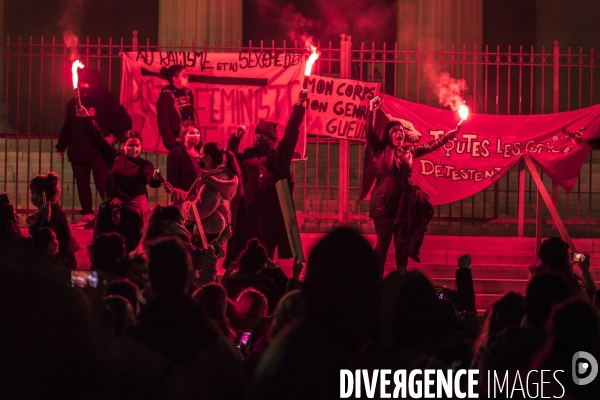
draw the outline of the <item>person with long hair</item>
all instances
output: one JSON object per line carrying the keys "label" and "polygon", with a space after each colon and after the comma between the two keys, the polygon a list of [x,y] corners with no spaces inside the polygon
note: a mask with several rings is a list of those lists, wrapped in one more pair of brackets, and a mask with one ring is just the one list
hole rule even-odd
{"label": "person with long hair", "polygon": [[[200,166],[203,170],[191,187],[189,191],[185,192],[177,189],[172,189],[173,203],[181,207],[186,222],[201,224],[208,242],[218,237],[222,230],[230,225],[231,219],[230,202],[238,192],[242,190],[239,184],[241,174],[237,162],[233,153],[223,148],[216,142],[210,142],[203,145],[200,152]],[[196,220],[196,214],[200,218],[200,222]]]}
{"label": "person with long hair", "polygon": [[380,97],[374,97],[370,103],[366,134],[365,167],[362,186],[361,199],[366,198],[374,180],[375,184],[371,196],[369,214],[374,223],[377,239],[375,250],[380,277],[383,277],[385,259],[393,236],[395,240],[395,259],[397,269],[406,269],[409,256],[418,261],[418,252],[427,223],[433,217],[433,209],[427,200],[427,196],[417,187],[412,185],[411,178],[414,160],[438,149],[457,135],[459,127],[428,143],[417,145],[421,135],[408,120],[394,118],[386,124],[381,140],[377,135],[374,128],[374,114],[381,104]]}
{"label": "person with long hair", "polygon": [[59,204],[60,190],[58,185],[59,177],[55,172],[50,172],[46,175],[39,175],[30,181],[31,200],[33,205],[38,208],[37,212],[26,219],[30,236],[33,236],[34,232],[42,228],[50,228],[56,235],[59,244],[56,256],[56,263],[71,269],[76,269],[77,265],[75,254],[79,247],[71,232],[66,215]]}
{"label": "person with long hair", "polygon": [[201,172],[200,164],[200,149],[203,145],[199,128],[194,121],[189,120],[182,123],[181,131],[180,135],[182,143],[170,150],[167,156],[167,181],[175,188],[188,191]]}
{"label": "person with long hair", "polygon": [[184,66],[180,65],[174,65],[167,68],[162,68],[160,72],[162,76],[168,80],[169,84],[162,88],[159,98],[156,104],[158,128],[164,145],[169,151],[176,147],[179,143],[182,123],[189,120],[199,123],[194,101],[194,97],[193,93],[187,86],[189,79]]}
{"label": "person with long hair", "polygon": [[184,218],[180,208],[174,205],[164,206],[157,204],[154,209],[148,223],[145,228],[142,245],[165,236],[176,236],[184,242],[190,253],[195,274],[194,283],[199,285],[214,282],[216,277],[216,263],[218,259],[224,255],[223,246],[227,241],[231,235],[231,227],[225,227],[216,238],[207,243],[207,249],[200,249],[192,244],[192,236],[185,224]]}
{"label": "person with long hair", "polygon": [[94,237],[100,233],[117,232],[125,237],[128,252],[134,250],[138,245],[142,236],[142,229],[148,221],[150,209],[149,210],[147,186],[157,188],[162,186],[152,162],[140,157],[142,138],[137,131],[129,130],[124,137],[124,142],[121,148],[121,153],[115,157],[108,179],[107,191],[108,199],[100,207],[98,220],[94,233]]}

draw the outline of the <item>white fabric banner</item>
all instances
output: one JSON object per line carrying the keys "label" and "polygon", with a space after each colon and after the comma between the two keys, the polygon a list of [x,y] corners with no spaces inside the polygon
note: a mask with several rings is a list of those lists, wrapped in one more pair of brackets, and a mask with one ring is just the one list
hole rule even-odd
{"label": "white fabric banner", "polygon": [[[198,52],[150,52],[140,48],[137,52],[123,53],[121,103],[131,115],[134,129],[140,132],[143,138],[142,150],[157,153],[168,153],[162,143],[157,124],[156,105],[162,87],[168,85],[168,81],[159,75],[160,68],[183,64],[189,76],[188,88],[193,91],[203,142],[215,141],[224,145],[240,123],[246,125],[248,130],[240,146],[240,150],[252,144],[254,128],[261,119],[279,124],[279,136],[283,135],[283,131],[300,90],[304,76],[305,59],[303,54],[291,54],[278,51],[262,50],[242,51],[238,53]],[[299,156],[304,156],[305,136],[302,131],[296,150]]]}
{"label": "white fabric banner", "polygon": [[347,79],[341,79],[311,75],[309,81],[308,87],[310,99],[306,116],[308,133],[334,138],[360,140],[364,141],[365,135],[365,127],[370,99],[379,94],[379,84]]}

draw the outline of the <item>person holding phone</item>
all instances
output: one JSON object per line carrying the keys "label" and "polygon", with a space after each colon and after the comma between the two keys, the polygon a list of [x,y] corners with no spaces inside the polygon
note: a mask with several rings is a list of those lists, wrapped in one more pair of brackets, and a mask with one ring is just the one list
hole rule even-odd
{"label": "person holding phone", "polygon": [[30,181],[31,200],[32,204],[38,208],[37,212],[26,219],[31,237],[38,229],[45,228],[50,228],[55,234],[58,241],[58,252],[56,255],[57,264],[64,266],[70,269],[76,269],[77,265],[75,254],[79,247],[71,232],[66,215],[61,207],[58,203],[59,197],[58,176],[55,172],[50,172],[46,175],[39,175]]}
{"label": "person holding phone", "polygon": [[[530,268],[531,275],[534,276],[546,271],[552,271],[561,275],[569,282],[570,288],[572,294],[581,296],[586,299],[591,300],[597,289],[594,279],[590,271],[590,256],[586,253],[571,253],[569,250],[569,244],[559,237],[550,237],[542,242],[538,251],[539,264]],[[577,254],[577,258],[582,261],[573,260],[573,254]],[[574,264],[578,265],[579,273],[574,269]]]}

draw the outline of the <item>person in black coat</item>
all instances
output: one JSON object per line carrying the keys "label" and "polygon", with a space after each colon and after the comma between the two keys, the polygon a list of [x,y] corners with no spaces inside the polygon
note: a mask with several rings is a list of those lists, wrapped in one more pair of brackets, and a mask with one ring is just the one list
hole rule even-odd
{"label": "person in black coat", "polygon": [[409,121],[396,118],[391,119],[386,125],[381,140],[376,134],[374,124],[374,114],[381,104],[380,98],[376,97],[371,100],[366,131],[365,168],[362,185],[361,199],[366,199],[374,182],[369,209],[369,217],[374,221],[377,243],[374,250],[378,261],[379,275],[383,277],[385,261],[393,236],[395,247],[395,261],[397,269],[406,269],[409,256],[419,262],[419,250],[427,224],[433,215],[433,209],[426,199],[426,195],[416,186],[412,185],[411,176],[415,160],[438,149],[458,134],[459,126],[435,140],[420,145],[416,145],[422,136]]}
{"label": "person in black coat", "polygon": [[187,192],[190,189],[202,170],[199,165],[200,159],[200,154],[199,150],[203,144],[201,139],[200,130],[194,121],[184,121],[181,130],[181,144],[170,150],[167,156],[167,180],[173,187]]}
{"label": "person in black coat", "polygon": [[304,103],[308,101],[308,91],[302,89],[297,103],[294,107],[286,127],[283,138],[277,144],[277,124],[267,121],[261,120],[255,130],[256,140],[253,147],[246,148],[243,153],[239,153],[239,145],[246,128],[241,126],[236,134],[232,135],[228,143],[228,147],[236,156],[242,169],[244,194],[237,212],[237,216],[234,227],[234,242],[230,241],[231,249],[234,253],[230,258],[228,249],[228,259],[236,257],[238,253],[242,251],[250,238],[257,237],[267,250],[269,257],[273,259],[276,247],[280,258],[293,258],[287,235],[275,183],[283,179],[287,180],[291,191],[292,182],[290,173],[291,161],[298,138],[300,125],[304,117],[305,111]]}
{"label": "person in black coat", "polygon": [[[98,149],[89,139],[85,133],[83,119],[76,116],[76,101],[74,97],[67,103],[65,120],[56,147],[58,153],[62,158],[66,150],[72,168],[84,217],[80,222],[72,227],[79,229],[93,229],[92,193],[90,183],[90,172],[93,173],[95,185],[101,197],[105,196],[109,168],[105,160],[99,154]],[[132,120],[125,110],[103,86],[101,78],[98,71],[85,68],[79,71],[79,84],[82,104],[97,124],[102,135],[111,146],[114,141],[120,141],[127,130],[132,129]]]}
{"label": "person in black coat", "polygon": [[174,65],[168,68],[162,68],[160,72],[170,83],[162,89],[156,104],[157,110],[157,120],[159,132],[162,138],[163,143],[167,150],[171,150],[176,147],[179,143],[180,134],[182,123],[189,120],[199,123],[195,106],[193,92],[187,87],[188,77],[184,67],[180,65]]}

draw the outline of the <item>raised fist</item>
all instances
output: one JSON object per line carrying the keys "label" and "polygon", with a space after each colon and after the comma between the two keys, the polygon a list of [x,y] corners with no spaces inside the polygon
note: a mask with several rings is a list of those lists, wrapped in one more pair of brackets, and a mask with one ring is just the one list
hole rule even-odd
{"label": "raised fist", "polygon": [[299,95],[298,103],[299,105],[304,103],[307,102],[308,102],[309,98],[308,97],[308,93],[309,93],[307,89],[301,89]]}
{"label": "raised fist", "polygon": [[246,132],[246,126],[244,125],[239,125],[237,128],[235,135],[236,137],[241,138]]}
{"label": "raised fist", "polygon": [[380,98],[381,97],[375,96],[370,102],[370,110],[374,111],[380,107],[382,102]]}

